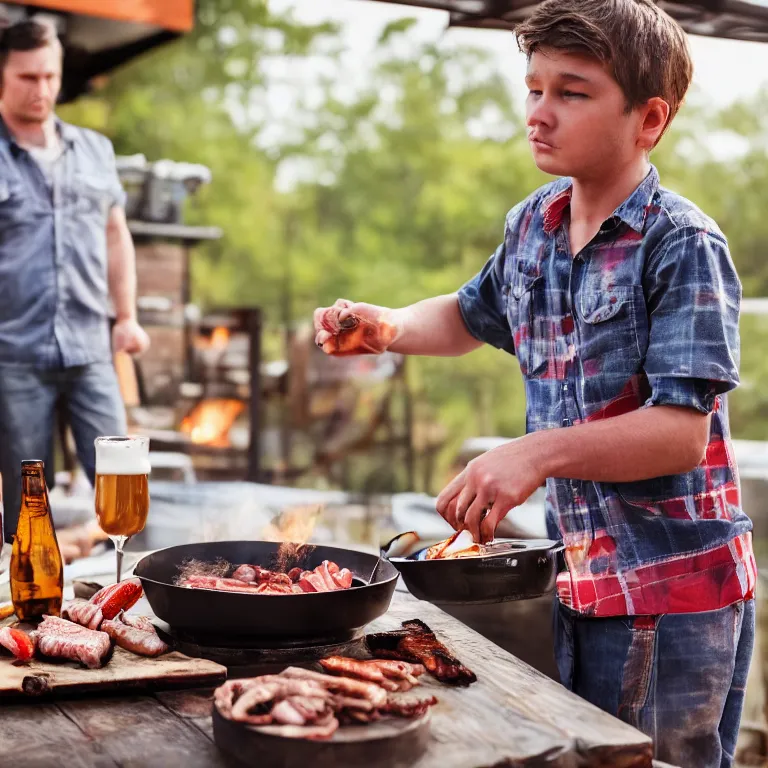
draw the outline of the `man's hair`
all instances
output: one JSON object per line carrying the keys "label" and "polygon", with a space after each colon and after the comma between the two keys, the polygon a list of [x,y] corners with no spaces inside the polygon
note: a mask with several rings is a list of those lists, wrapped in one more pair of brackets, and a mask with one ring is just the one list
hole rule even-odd
{"label": "man's hair", "polygon": [[670,105],[669,124],[679,109],[692,80],[693,68],[687,37],[680,26],[651,0],[546,0],[516,30],[518,44],[522,52],[529,57],[539,48],[550,48],[593,56],[609,67],[627,99],[627,112],[654,97],[660,97]]}
{"label": "man's hair", "polygon": [[55,46],[60,45],[55,28],[51,24],[33,20],[26,20],[10,26],[0,31],[0,76],[1,78],[11,52],[18,51],[32,51],[48,46]]}

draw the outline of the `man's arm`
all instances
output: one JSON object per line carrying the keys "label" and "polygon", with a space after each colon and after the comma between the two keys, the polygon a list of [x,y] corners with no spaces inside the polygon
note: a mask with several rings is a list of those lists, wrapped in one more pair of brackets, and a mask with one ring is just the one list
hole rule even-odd
{"label": "man's arm", "polygon": [[709,415],[690,408],[666,406],[652,406],[611,418],[571,427],[534,432],[488,452],[474,460],[443,491],[437,499],[437,510],[455,528],[467,527],[477,540],[487,541],[492,539],[497,526],[509,510],[523,503],[549,476],[610,483],[629,482],[688,472],[698,465],[705,455],[709,432]]}
{"label": "man's arm", "polygon": [[127,224],[124,209],[116,205],[111,208],[107,223],[108,282],[110,295],[116,312],[116,322],[113,332],[113,343],[114,351],[124,351],[130,353],[142,353],[149,345],[149,340],[146,334],[138,324],[136,317],[136,261],[134,245]]}
{"label": "man's arm", "polygon": [[124,209],[118,206],[113,206],[110,211],[107,224],[108,276],[109,289],[116,313],[117,321],[136,318],[136,262],[134,245],[127,224]]}

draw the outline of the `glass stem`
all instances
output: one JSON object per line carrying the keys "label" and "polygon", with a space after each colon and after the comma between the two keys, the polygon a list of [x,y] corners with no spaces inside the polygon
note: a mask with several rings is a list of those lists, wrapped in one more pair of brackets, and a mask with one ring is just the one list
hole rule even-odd
{"label": "glass stem", "polygon": [[123,553],[123,548],[128,538],[124,536],[116,536],[115,539],[116,556],[117,568],[117,582],[120,582],[122,573]]}

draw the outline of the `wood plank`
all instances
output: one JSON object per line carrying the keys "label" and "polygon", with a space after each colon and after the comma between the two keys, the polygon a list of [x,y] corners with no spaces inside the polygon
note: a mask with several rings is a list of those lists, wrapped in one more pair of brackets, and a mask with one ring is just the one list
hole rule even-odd
{"label": "wood plank", "polygon": [[41,696],[58,697],[88,693],[114,691],[154,690],[178,687],[198,687],[223,681],[227,677],[225,667],[203,659],[194,659],[177,652],[172,652],[156,658],[141,657],[116,646],[111,659],[101,669],[87,669],[74,662],[55,662],[35,659],[27,664],[18,664],[10,657],[3,656],[0,660],[0,700],[11,698],[36,698]]}
{"label": "wood plank", "polygon": [[223,233],[220,228],[207,226],[190,226],[182,224],[170,224],[147,222],[132,219],[128,221],[129,230],[135,238],[144,237],[163,238],[173,240],[179,240],[191,242],[196,242],[204,240],[216,240],[221,238]]}
{"label": "wood plank", "polygon": [[120,766],[142,768],[168,768],[173,765],[188,768],[229,768],[234,765],[208,738],[190,723],[179,717],[152,696],[132,696],[119,698],[86,699],[61,703],[60,707],[78,726],[87,738],[100,745],[104,752]]}
{"label": "wood plank", "polygon": [[42,704],[33,708],[27,705],[0,707],[0,765],[16,768],[59,768],[63,765],[62,756],[66,755],[66,768],[116,768],[116,764],[103,750],[99,744],[88,740],[84,733],[59,709],[53,704]]}

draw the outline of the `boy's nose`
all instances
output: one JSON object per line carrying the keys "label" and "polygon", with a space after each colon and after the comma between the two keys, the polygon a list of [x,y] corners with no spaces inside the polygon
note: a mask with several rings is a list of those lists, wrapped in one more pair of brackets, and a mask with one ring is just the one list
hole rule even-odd
{"label": "boy's nose", "polygon": [[552,126],[554,121],[552,111],[546,98],[542,97],[534,103],[528,105],[526,112],[526,125],[529,127],[535,127],[538,125],[542,125]]}

